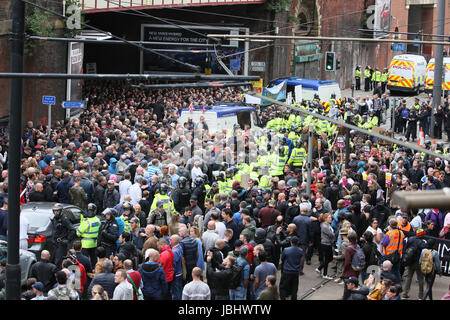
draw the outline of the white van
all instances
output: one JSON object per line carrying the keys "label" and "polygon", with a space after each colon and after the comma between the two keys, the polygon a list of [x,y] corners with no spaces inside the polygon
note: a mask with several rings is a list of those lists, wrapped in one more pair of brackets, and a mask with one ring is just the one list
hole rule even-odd
{"label": "white van", "polygon": [[425,89],[425,80],[427,64],[424,56],[409,54],[400,55],[394,56],[389,67],[387,88],[392,92],[399,91],[419,93],[421,89]]}
{"label": "white van", "polygon": [[229,131],[233,130],[235,124],[239,124],[242,130],[244,129],[244,125],[249,124],[251,129],[257,129],[260,125],[260,121],[257,115],[255,108],[248,106],[226,105],[210,106],[206,106],[203,110],[203,106],[196,106],[191,110],[188,108],[179,110],[178,124],[184,125],[191,117],[193,123],[197,124],[200,120],[201,115],[205,118],[205,122],[208,126],[209,132],[215,132],[225,128]]}
{"label": "white van", "polygon": [[[287,92],[292,92],[292,96],[294,101],[301,100],[308,101],[312,101],[317,94],[321,102],[328,102],[334,95],[334,99],[337,100],[341,99],[341,91],[338,83],[333,81],[328,80],[306,79],[298,77],[289,77],[287,78],[282,78],[271,81],[268,85],[277,85],[283,81],[287,81]],[[302,89],[297,91],[301,96],[297,98],[295,88],[300,85]]]}
{"label": "white van", "polygon": [[[434,79],[435,60],[433,57],[428,63],[426,73],[426,81],[425,92],[430,93],[433,91]],[[444,67],[445,65],[445,76],[444,81],[442,84],[442,89],[446,91],[450,90],[450,57],[444,57],[443,62]]]}

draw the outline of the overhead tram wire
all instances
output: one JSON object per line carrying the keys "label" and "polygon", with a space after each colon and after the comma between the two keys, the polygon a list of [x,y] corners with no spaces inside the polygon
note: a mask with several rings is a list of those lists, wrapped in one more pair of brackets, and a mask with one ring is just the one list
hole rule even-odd
{"label": "overhead tram wire", "polygon": [[[157,52],[152,49],[143,46],[129,41],[116,35],[112,35],[112,37],[143,50],[153,53],[168,60],[172,61],[180,65],[182,65],[193,71],[198,72],[200,71],[200,67],[181,61],[161,53]],[[69,18],[52,10],[46,8],[42,6],[27,0],[20,0],[30,5],[57,16],[64,19],[68,19]],[[82,22],[80,22],[83,26],[101,33],[108,34],[105,31]]]}

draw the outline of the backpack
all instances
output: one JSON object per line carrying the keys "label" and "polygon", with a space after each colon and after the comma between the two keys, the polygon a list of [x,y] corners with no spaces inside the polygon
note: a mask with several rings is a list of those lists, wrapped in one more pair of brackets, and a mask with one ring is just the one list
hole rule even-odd
{"label": "backpack", "polygon": [[416,240],[414,243],[405,250],[404,250],[402,255],[401,262],[403,266],[407,266],[412,265],[417,257],[416,253],[419,248],[420,244],[419,240]]}
{"label": "backpack", "polygon": [[434,269],[434,263],[432,254],[432,250],[426,249],[423,250],[423,251],[421,263],[420,267],[423,274],[427,274],[431,273]]}
{"label": "backpack", "polygon": [[241,265],[237,265],[237,264],[232,267],[232,276],[230,280],[229,289],[235,289],[240,286],[242,281],[244,269],[245,267],[248,263],[245,263]]}
{"label": "backpack", "polygon": [[379,263],[379,257],[378,259],[379,253],[376,244],[373,244],[372,247],[368,261],[368,266],[373,265],[378,265]]}
{"label": "backpack", "polygon": [[59,300],[70,300],[70,296],[69,293],[70,293],[69,289],[65,288],[64,288],[62,293],[60,289],[58,288],[51,289],[55,295],[58,301]]}
{"label": "backpack", "polygon": [[364,269],[366,264],[365,257],[363,250],[358,246],[356,248],[352,247],[349,247],[355,251],[355,252],[352,258],[351,266],[354,271],[360,271]]}

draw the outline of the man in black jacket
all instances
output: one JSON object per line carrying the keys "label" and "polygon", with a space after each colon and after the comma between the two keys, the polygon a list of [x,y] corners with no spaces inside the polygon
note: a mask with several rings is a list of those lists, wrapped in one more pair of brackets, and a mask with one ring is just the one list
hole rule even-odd
{"label": "man in black jacket", "polygon": [[419,293],[418,295],[419,299],[422,299],[424,291],[424,276],[421,270],[419,262],[420,256],[422,249],[426,248],[426,243],[424,239],[425,231],[422,229],[417,229],[416,236],[408,237],[406,240],[406,244],[403,250],[403,259],[407,256],[411,256],[410,261],[406,261],[405,270],[403,275],[403,279],[402,298],[405,299],[409,298],[408,294],[410,290],[412,279],[415,272],[417,273],[417,277],[419,284]]}
{"label": "man in black jacket", "polygon": [[223,261],[222,265],[221,265],[216,269],[213,268],[211,263],[212,259],[212,252],[210,251],[207,257],[207,276],[211,283],[208,282],[211,288],[211,296],[213,296],[214,294],[215,300],[229,300],[229,285],[233,275],[232,269],[236,262],[235,258],[231,256],[227,256]]}
{"label": "man in black jacket", "polygon": [[53,232],[52,241],[51,241],[53,250],[52,251],[53,260],[56,265],[60,269],[63,257],[66,256],[68,249],[68,244],[75,238],[76,234],[75,229],[67,216],[63,215],[62,212],[63,206],[58,203],[54,204],[52,209],[54,216],[51,220]]}
{"label": "man in black jacket", "polygon": [[104,247],[106,251],[106,256],[109,257],[113,254],[115,254],[117,249],[117,240],[119,237],[119,227],[116,219],[111,208],[106,208],[102,213],[105,217],[105,221],[102,222],[99,232],[99,237],[98,242],[100,246]]}
{"label": "man in black jacket", "polygon": [[255,236],[254,240],[249,243],[254,247],[259,244],[262,244],[267,255],[267,261],[273,263],[276,267],[278,264],[279,254],[277,257],[276,248],[273,242],[269,239],[267,239],[266,235],[266,231],[262,228],[257,228],[255,232]]}
{"label": "man in black jacket", "polygon": [[101,175],[98,179],[98,183],[94,191],[94,203],[97,207],[98,212],[103,212],[104,208],[103,204],[106,187],[107,182],[106,177],[102,176]]}
{"label": "man in black jacket", "polygon": [[46,250],[41,251],[41,260],[33,265],[31,271],[31,276],[37,279],[38,282],[42,282],[44,284],[44,288],[43,292],[47,294],[50,289],[52,289],[56,282],[55,274],[58,269],[55,264],[51,263],[50,260],[51,254]]}

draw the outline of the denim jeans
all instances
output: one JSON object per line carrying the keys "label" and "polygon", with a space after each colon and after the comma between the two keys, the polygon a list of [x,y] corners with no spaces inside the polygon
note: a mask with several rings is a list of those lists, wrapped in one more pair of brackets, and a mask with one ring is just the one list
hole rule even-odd
{"label": "denim jeans", "polygon": [[230,296],[230,300],[246,300],[246,298],[247,290],[242,286],[240,286],[235,289],[230,289],[229,292]]}
{"label": "denim jeans", "polygon": [[183,283],[182,275],[178,275],[180,276],[175,276],[172,282],[171,293],[173,301],[174,300],[180,300],[182,299],[182,295]]}

